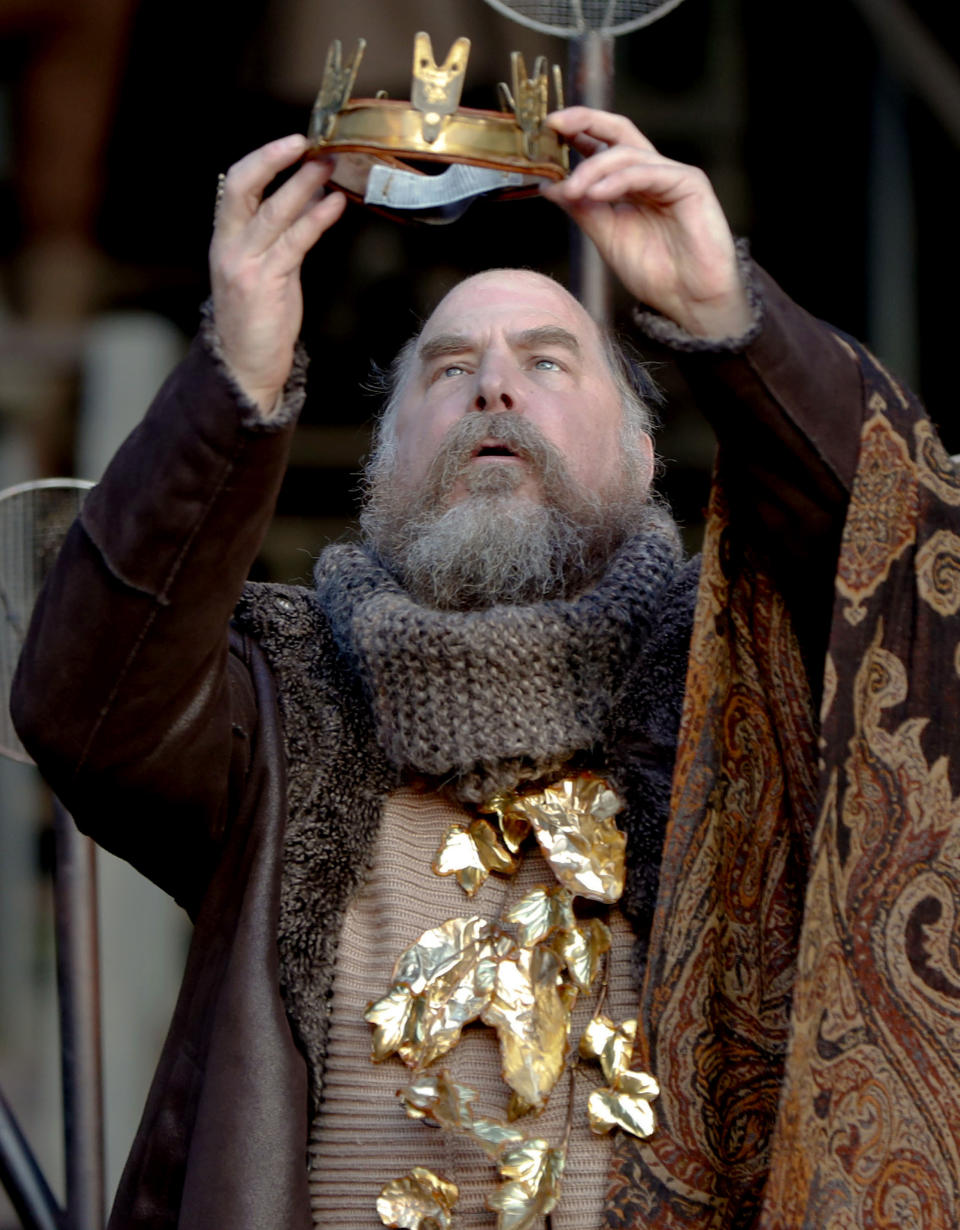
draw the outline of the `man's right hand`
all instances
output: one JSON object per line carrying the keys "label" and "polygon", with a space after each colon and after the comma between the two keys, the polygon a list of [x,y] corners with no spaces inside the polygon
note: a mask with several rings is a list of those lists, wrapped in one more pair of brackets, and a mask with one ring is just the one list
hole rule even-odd
{"label": "man's right hand", "polygon": [[305,255],[342,214],[346,199],[340,192],[322,195],[332,169],[330,162],[308,161],[265,201],[262,194],[277,174],[293,164],[307,148],[306,137],[294,135],[271,142],[235,163],[227,174],[217,208],[210,252],[210,269],[215,324],[227,368],[243,392],[268,415],[276,407],[292,366],[294,347],[301,327],[303,311],[300,270]]}

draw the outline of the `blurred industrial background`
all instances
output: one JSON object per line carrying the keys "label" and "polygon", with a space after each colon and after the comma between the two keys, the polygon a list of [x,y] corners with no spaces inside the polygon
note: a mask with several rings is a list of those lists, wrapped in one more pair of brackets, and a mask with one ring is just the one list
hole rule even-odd
{"label": "blurred industrial background", "polygon": [[[205,258],[218,171],[263,140],[305,127],[330,38],[369,43],[355,93],[407,98],[413,34],[426,28],[439,57],[460,33],[474,40],[463,103],[495,107],[495,82],[508,76],[511,49],[565,63],[567,45],[514,24],[477,0],[241,0],[228,7],[189,0],[0,0],[0,487],[54,473],[95,479],[193,333],[206,291]],[[616,41],[615,107],[632,117],[664,152],[707,169],[738,233],[749,236],[755,256],[810,310],[860,337],[923,395],[951,453],[960,452],[953,384],[960,248],[957,199],[960,108],[957,35],[951,7],[926,0],[818,0],[794,7],[753,0],[687,0],[660,21]],[[356,476],[376,402],[368,391],[371,362],[384,365],[451,281],[484,266],[522,264],[565,276],[568,246],[567,222],[544,201],[476,204],[452,227],[408,227],[351,206],[335,237],[307,259],[305,339],[312,358],[307,408],[257,576],[285,580],[308,579],[314,553],[348,526],[355,512]],[[0,761],[0,1084],[57,1188],[62,1168],[50,916],[49,801],[30,767]],[[185,919],[149,888],[105,857],[101,860],[109,1188],[116,1182],[170,1011],[188,936]],[[665,488],[695,550],[712,455],[711,437],[666,356],[642,347],[669,395],[659,445],[666,462]],[[0,1230],[15,1223],[0,1193]],[[618,323],[627,324],[629,304],[616,299]]]}

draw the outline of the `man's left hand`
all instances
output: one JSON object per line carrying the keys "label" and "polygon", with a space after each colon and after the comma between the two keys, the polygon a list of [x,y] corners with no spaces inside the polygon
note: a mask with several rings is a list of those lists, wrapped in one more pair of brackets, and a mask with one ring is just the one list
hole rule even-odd
{"label": "man's left hand", "polygon": [[547,122],[585,157],[567,179],[542,188],[543,195],[563,208],[595,244],[604,260],[636,299],[666,315],[694,335],[708,337],[738,336],[750,326],[752,316],[739,273],[733,236],[710,182],[702,170],[668,159],[625,117],[580,106],[550,114]]}

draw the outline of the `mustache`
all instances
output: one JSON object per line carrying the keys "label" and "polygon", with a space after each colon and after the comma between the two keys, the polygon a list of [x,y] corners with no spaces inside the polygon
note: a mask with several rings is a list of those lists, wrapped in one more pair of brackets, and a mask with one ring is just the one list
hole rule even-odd
{"label": "mustache", "polygon": [[477,450],[486,442],[492,441],[528,463],[535,476],[543,482],[549,482],[554,476],[567,475],[566,463],[560,450],[529,420],[512,411],[479,412],[464,416],[448,430],[430,466],[424,484],[425,490],[441,497],[449,493],[466,470]]}

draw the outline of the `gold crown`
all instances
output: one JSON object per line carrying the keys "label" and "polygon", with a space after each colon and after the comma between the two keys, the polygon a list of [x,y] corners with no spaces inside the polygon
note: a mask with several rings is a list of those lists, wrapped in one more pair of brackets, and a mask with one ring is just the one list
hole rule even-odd
{"label": "gold crown", "polygon": [[[381,164],[375,204],[416,210],[417,204],[398,204],[413,175],[422,180],[436,179],[409,165],[411,161],[425,160],[489,169],[493,176],[473,175],[474,194],[484,192],[513,197],[535,193],[541,179],[560,180],[569,172],[569,149],[545,121],[549,109],[547,59],[539,55],[529,77],[521,52],[511,53],[512,87],[500,82],[501,112],[458,107],[471,46],[469,38],[457,38],[441,66],[436,63],[429,35],[421,31],[415,37],[410,102],[390,100],[382,92],[372,99],[350,99],[365,46],[362,38],[345,64],[339,39],[328,49],[323,80],[312,111],[308,133],[311,144],[307,156],[336,155],[334,180],[354,195],[369,197],[368,180],[372,165]],[[559,67],[552,66],[556,108],[564,105]],[[408,182],[400,182],[395,175],[385,187],[383,168],[397,169]]]}

